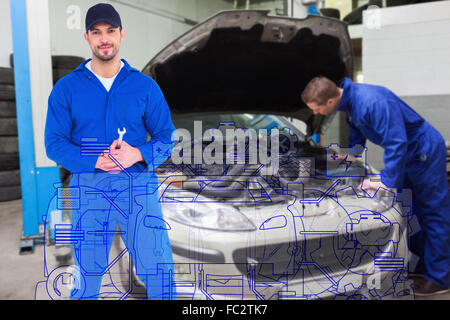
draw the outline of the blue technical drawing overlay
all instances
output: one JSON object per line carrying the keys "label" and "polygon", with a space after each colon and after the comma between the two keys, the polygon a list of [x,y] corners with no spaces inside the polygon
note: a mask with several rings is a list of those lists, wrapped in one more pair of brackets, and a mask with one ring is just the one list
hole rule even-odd
{"label": "blue technical drawing overlay", "polygon": [[[404,299],[413,297],[412,282],[407,275],[413,268],[407,244],[409,235],[417,230],[407,189],[398,194],[392,190],[363,191],[357,188],[364,178],[378,179],[365,164],[366,149],[355,163],[345,159],[350,150],[331,145],[319,154],[313,154],[302,147],[297,136],[288,128],[280,128],[280,170],[274,175],[261,175],[261,165],[248,165],[248,155],[237,161],[218,165],[184,164],[175,165],[169,160],[159,165],[155,170],[138,173],[124,170],[116,175],[102,172],[72,174],[70,187],[55,183],[55,193],[45,218],[49,220],[52,212],[71,213],[71,221],[53,223],[54,246],[70,247],[73,253],[73,263],[50,269],[47,258],[43,280],[36,285],[36,298],[109,299],[258,299]],[[167,156],[168,146],[156,145],[155,158]],[[233,127],[233,123],[219,124],[218,129],[222,126]],[[121,166],[110,154],[111,159]]]}
{"label": "blue technical drawing overlay", "polygon": [[98,143],[98,138],[82,138],[81,141],[81,146],[80,150],[82,156],[93,156],[97,157],[104,153],[109,153],[109,146],[108,144],[104,144]]}

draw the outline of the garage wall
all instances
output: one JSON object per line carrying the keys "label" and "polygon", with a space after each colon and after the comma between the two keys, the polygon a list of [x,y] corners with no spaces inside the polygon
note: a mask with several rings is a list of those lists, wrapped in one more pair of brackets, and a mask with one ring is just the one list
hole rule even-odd
{"label": "garage wall", "polygon": [[401,98],[406,102],[412,107],[423,117],[430,123],[442,134],[445,139],[450,141],[450,94],[446,95],[406,96]]}
{"label": "garage wall", "polygon": [[[441,132],[446,140],[450,140],[450,77],[450,1],[440,1],[428,3],[379,9],[378,13],[374,15],[364,14],[365,24],[371,19],[369,27],[363,27],[363,57],[362,66],[364,77],[364,82],[381,85],[391,89]],[[368,142],[369,151],[368,156],[370,162],[380,169],[384,167],[383,158],[383,149]]]}

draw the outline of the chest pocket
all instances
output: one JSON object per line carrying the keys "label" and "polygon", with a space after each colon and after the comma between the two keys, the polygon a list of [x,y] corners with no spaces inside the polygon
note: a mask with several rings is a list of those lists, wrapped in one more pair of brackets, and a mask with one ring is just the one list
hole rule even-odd
{"label": "chest pocket", "polygon": [[116,119],[121,127],[144,127],[144,117],[146,105],[146,100],[141,98],[135,97],[129,97],[129,99],[117,99],[117,103],[112,102],[117,105],[113,107]]}

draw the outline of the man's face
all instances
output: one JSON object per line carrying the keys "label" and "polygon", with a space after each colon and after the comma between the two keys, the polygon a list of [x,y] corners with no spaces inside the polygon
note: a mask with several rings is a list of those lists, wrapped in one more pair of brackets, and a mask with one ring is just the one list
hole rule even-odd
{"label": "man's face", "polygon": [[92,27],[85,35],[85,39],[89,44],[93,53],[93,55],[102,61],[108,61],[114,58],[118,54],[120,47],[122,41],[124,36],[124,30],[120,30],[120,28],[115,28],[111,25],[103,22],[99,22]]}
{"label": "man's face", "polygon": [[318,104],[315,102],[308,102],[307,105],[312,111],[314,115],[321,115],[328,116],[332,114],[338,107],[339,103],[339,99],[335,98],[331,98],[333,99],[328,99],[326,103],[324,104]]}

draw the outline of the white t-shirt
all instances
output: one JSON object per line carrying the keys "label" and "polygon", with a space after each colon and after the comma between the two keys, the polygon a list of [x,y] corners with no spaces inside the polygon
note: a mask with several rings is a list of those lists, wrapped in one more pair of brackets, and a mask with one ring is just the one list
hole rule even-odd
{"label": "white t-shirt", "polygon": [[124,63],[125,62],[121,61],[121,65],[119,71],[116,75],[110,78],[105,78],[98,75],[92,70],[91,65],[91,60],[87,62],[85,66],[89,70],[96,76],[103,85],[108,92],[109,92],[110,89],[117,75],[120,71],[124,65]]}

